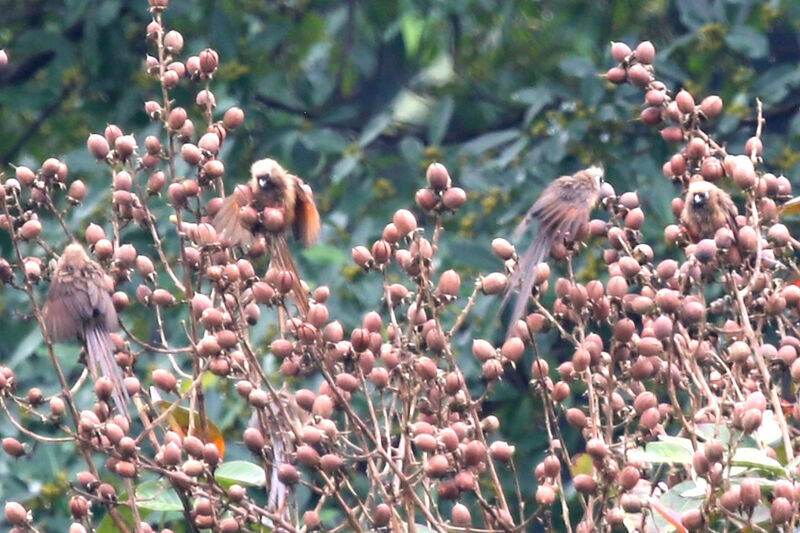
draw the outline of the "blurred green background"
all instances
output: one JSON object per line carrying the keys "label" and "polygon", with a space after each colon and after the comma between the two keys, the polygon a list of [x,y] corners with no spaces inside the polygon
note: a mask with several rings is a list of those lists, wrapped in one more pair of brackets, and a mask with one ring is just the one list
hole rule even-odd
{"label": "blurred green background", "polygon": [[[552,178],[600,161],[617,191],[638,190],[647,218],[645,234],[659,257],[676,253],[662,245],[661,229],[673,220],[669,205],[676,189],[661,175],[661,165],[672,152],[656,131],[637,121],[642,98],[632,87],[615,88],[601,76],[611,65],[609,42],[652,40],[658,49],[655,68],[671,89],[688,88],[698,100],[715,93],[725,100],[725,114],[707,127],[735,153],[755,129],[755,98],[762,99],[767,123],[764,135],[766,167],[795,179],[799,169],[800,101],[800,1],[599,1],[462,0],[377,2],[306,0],[264,2],[259,0],[171,1],[164,25],[185,35],[183,59],[209,46],[220,52],[221,66],[213,83],[220,114],[234,104],[246,110],[246,124],[229,136],[223,151],[228,187],[245,176],[252,160],[271,155],[312,184],[323,219],[322,245],[300,254],[301,271],[311,283],[331,286],[330,314],[352,328],[367,311],[380,306],[379,275],[362,273],[350,263],[350,248],[359,244],[371,245],[398,207],[413,207],[414,190],[424,185],[424,170],[430,161],[443,161],[470,202],[446,223],[436,269],[455,268],[464,276],[465,293],[478,273],[503,269],[488,247],[492,237],[510,235],[517,220]],[[68,162],[71,177],[89,182],[90,195],[69,221],[80,232],[91,219],[107,225],[108,173],[85,152],[85,137],[113,122],[142,140],[157,130],[144,114],[143,101],[161,96],[156,84],[144,74],[145,27],[150,18],[145,1],[110,0],[16,1],[1,1],[0,46],[9,51],[10,65],[0,75],[0,162],[8,175],[17,163],[37,168],[46,157],[56,156]],[[64,484],[81,465],[63,447],[39,446],[31,457],[15,461],[0,454],[0,500],[33,501],[37,519],[46,519],[51,530],[64,530],[67,513]],[[523,489],[530,505],[535,484],[531,469],[547,446],[540,405],[529,391],[527,362],[495,389],[485,409],[502,419],[501,437],[517,445]],[[1,294],[0,362],[17,370],[21,391],[35,384],[50,394],[58,391],[39,343],[38,329],[26,319],[19,295],[7,289]],[[478,392],[481,373],[468,348],[473,336],[500,342],[505,329],[497,317],[497,300],[484,298],[455,342],[462,351],[463,369]],[[238,438],[246,418],[241,400],[221,389],[211,394],[212,414],[233,440]],[[200,87],[184,79],[173,95],[200,122],[193,96]],[[586,273],[602,275],[601,244],[596,242],[578,261]],[[557,363],[564,348],[551,335],[542,340],[543,353]],[[17,435],[17,431],[2,417],[0,435]],[[64,345],[63,360],[73,362],[78,348]],[[0,255],[10,256],[9,239],[0,236]],[[233,445],[232,457],[248,457]]]}

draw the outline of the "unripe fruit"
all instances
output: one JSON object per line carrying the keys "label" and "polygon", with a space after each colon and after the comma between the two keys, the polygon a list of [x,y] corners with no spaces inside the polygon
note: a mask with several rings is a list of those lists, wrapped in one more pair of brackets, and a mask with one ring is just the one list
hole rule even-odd
{"label": "unripe fruit", "polygon": [[579,474],[574,476],[573,481],[574,486],[577,491],[583,494],[589,494],[594,493],[597,489],[597,482],[590,476],[586,474]]}
{"label": "unripe fruit", "polygon": [[68,196],[72,199],[79,202],[85,198],[87,190],[84,182],[78,179],[74,181],[70,184],[68,192]]}
{"label": "unripe fruit", "polygon": [[458,503],[453,506],[452,513],[452,521],[455,526],[460,527],[467,527],[471,525],[472,521],[470,512],[468,508],[464,504]]}
{"label": "unripe fruit", "polygon": [[498,272],[494,272],[483,278],[481,285],[483,292],[488,295],[499,294],[505,290],[507,282],[507,277],[503,274]]}
{"label": "unripe fruit", "polygon": [[650,72],[646,68],[639,64],[634,64],[629,68],[628,73],[628,78],[630,82],[637,86],[641,87],[645,87],[650,82],[651,76]]}
{"label": "unripe fruit", "polygon": [[751,188],[755,183],[756,175],[752,161],[746,156],[736,156],[733,165],[732,175],[737,184],[744,189]]}
{"label": "unripe fruit", "polygon": [[555,501],[556,497],[556,492],[553,486],[549,484],[542,484],[537,487],[536,494],[536,501],[539,505],[548,507],[552,505]]}
{"label": "unripe fruit", "polygon": [[566,412],[566,418],[568,423],[572,426],[579,429],[585,428],[588,422],[588,418],[582,410],[578,408],[569,408]]}
{"label": "unripe fruit", "polygon": [[772,503],[770,507],[770,516],[774,524],[783,524],[791,520],[793,515],[793,506],[789,499],[782,497],[777,497]]}
{"label": "unripe fruit", "polygon": [[681,516],[681,522],[684,527],[690,531],[695,531],[700,530],[703,526],[704,522],[704,518],[701,509],[691,509],[684,512]]}
{"label": "unripe fruit", "polygon": [[2,439],[2,447],[5,452],[9,455],[15,458],[19,458],[25,454],[25,447],[20,441],[15,438],[11,437],[7,437]]}
{"label": "unripe fruit", "polygon": [[441,191],[449,188],[451,184],[451,179],[447,170],[443,164],[436,162],[429,165],[426,172],[426,179],[431,187],[435,190]]}
{"label": "unripe fruit", "polygon": [[710,95],[703,99],[700,105],[700,110],[705,116],[710,118],[716,116],[720,114],[723,108],[723,101],[719,96],[715,95]]}
{"label": "unripe fruit", "polygon": [[110,148],[108,141],[102,136],[98,134],[91,134],[87,140],[87,146],[88,150],[92,156],[99,160],[103,160],[108,155]]}
{"label": "unripe fruit", "polygon": [[461,287],[461,280],[459,274],[453,270],[448,270],[443,272],[439,281],[439,293],[449,296],[457,296]]}
{"label": "unripe fruit", "polygon": [[428,476],[434,478],[439,478],[445,476],[449,468],[449,461],[445,455],[434,455],[429,458],[425,464],[425,471]]}
{"label": "unripe fruit", "polygon": [[209,74],[213,74],[216,70],[219,64],[219,55],[215,50],[208,48],[198,53],[199,66],[202,73]]}
{"label": "unripe fruit", "polygon": [[319,465],[325,472],[330,473],[334,472],[340,469],[344,464],[344,460],[340,457],[331,453],[327,453],[319,458]]}
{"label": "unripe fruit", "polygon": [[683,132],[680,127],[674,126],[669,126],[661,130],[661,135],[664,140],[668,142],[677,143],[683,141]]}
{"label": "unripe fruit", "polygon": [[277,476],[280,481],[288,485],[293,485],[297,483],[300,478],[299,473],[295,467],[291,464],[283,463],[278,468]]}
{"label": "unripe fruit", "polygon": [[691,113],[694,109],[695,105],[695,101],[693,97],[689,92],[685,90],[681,90],[676,96],[675,100],[678,106],[678,109],[683,113]]}
{"label": "unripe fruit", "polygon": [[654,61],[655,55],[655,48],[652,42],[648,41],[643,41],[637,45],[635,52],[636,52],[636,59],[640,62],[646,64],[650,64]]}
{"label": "unripe fruit", "polygon": [[754,479],[747,478],[742,481],[740,485],[740,494],[741,504],[747,507],[751,508],[761,502],[761,492],[759,484]]}
{"label": "unripe fruit", "polygon": [[152,375],[154,384],[159,388],[166,392],[170,392],[174,391],[177,385],[177,380],[173,374],[168,370],[159,368],[159,369],[154,370]]}
{"label": "unripe fruit", "polygon": [[525,348],[524,342],[517,337],[510,337],[503,345],[501,352],[504,357],[513,362],[519,362],[524,354]]}
{"label": "unripe fruit", "polygon": [[181,33],[177,31],[173,30],[166,33],[164,37],[164,44],[168,52],[174,55],[180,54],[184,44],[184,39]]}
{"label": "unripe fruit", "polygon": [[37,219],[32,219],[25,222],[22,226],[19,231],[19,235],[22,239],[27,240],[33,240],[38,238],[42,231],[42,226],[41,222]]}
{"label": "unripe fruit", "polygon": [[243,123],[245,116],[244,112],[241,108],[237,107],[227,109],[223,117],[223,126],[227,129],[231,130],[237,128]]}
{"label": "unripe fruit", "polygon": [[467,200],[466,192],[462,188],[454,187],[445,191],[442,197],[442,202],[445,207],[452,210],[456,210],[465,204]]}
{"label": "unripe fruit", "polygon": [[620,67],[611,67],[606,73],[606,78],[612,83],[617,84],[621,84],[625,82],[627,77],[627,74],[624,68]]}
{"label": "unripe fruit", "polygon": [[769,228],[768,233],[768,239],[775,243],[778,246],[786,246],[791,239],[791,235],[787,227],[783,224],[774,224]]}
{"label": "unripe fruit", "polygon": [[28,523],[28,513],[24,506],[17,502],[10,501],[5,503],[5,516],[10,524],[23,526]]}
{"label": "unripe fruit", "polygon": [[399,237],[404,237],[415,230],[417,227],[417,221],[412,212],[406,209],[400,209],[393,214],[393,222],[399,233]]}
{"label": "unripe fruit", "polygon": [[243,432],[243,441],[249,450],[254,453],[261,453],[265,443],[264,438],[260,431],[256,428],[250,427]]}

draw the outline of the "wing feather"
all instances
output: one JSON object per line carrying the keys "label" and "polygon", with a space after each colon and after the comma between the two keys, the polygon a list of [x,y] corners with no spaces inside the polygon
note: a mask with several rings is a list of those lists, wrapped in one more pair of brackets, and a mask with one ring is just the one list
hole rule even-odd
{"label": "wing feather", "polygon": [[250,245],[254,240],[252,233],[242,223],[240,217],[240,212],[241,206],[235,193],[225,198],[213,221],[213,224],[219,236],[224,239],[228,240],[232,246],[241,245]]}
{"label": "wing feather", "polygon": [[316,242],[319,236],[321,227],[320,217],[312,196],[301,179],[295,177],[295,213],[293,225],[293,233],[296,239],[300,240],[305,247],[310,247]]}

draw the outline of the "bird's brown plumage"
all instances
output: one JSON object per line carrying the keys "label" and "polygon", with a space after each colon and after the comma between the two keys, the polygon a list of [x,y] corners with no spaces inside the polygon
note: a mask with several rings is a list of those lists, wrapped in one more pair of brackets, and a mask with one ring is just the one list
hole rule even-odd
{"label": "bird's brown plumage", "polygon": [[536,278],[537,265],[547,258],[554,242],[560,239],[570,242],[581,241],[586,235],[590,212],[598,200],[600,187],[603,177],[603,170],[598,167],[591,167],[580,171],[571,176],[562,176],[549,185],[530,209],[514,233],[515,238],[520,237],[534,221],[538,221],[538,232],[533,242],[519,260],[517,267],[511,277],[503,304],[507,302],[514,288],[520,285],[520,293],[514,306],[509,327],[509,335],[523,314]]}
{"label": "bird's brown plumage", "polygon": [[90,259],[81,245],[74,243],[67,246],[57,264],[52,278],[47,301],[44,307],[45,326],[52,341],[65,341],[77,337],[84,343],[87,359],[87,366],[95,380],[101,375],[108,377],[114,385],[113,398],[119,412],[128,416],[126,404],[128,396],[123,384],[123,374],[114,357],[114,352],[109,333],[118,329],[118,319],[105,278],[103,267]]}
{"label": "bird's brown plumage", "polygon": [[[277,268],[292,272],[295,279],[295,302],[304,316],[308,310],[308,296],[302,285],[290,250],[284,234],[291,228],[293,235],[307,247],[312,246],[318,239],[321,227],[319,214],[314,202],[312,190],[298,177],[287,172],[279,163],[272,159],[262,159],[251,165],[251,179],[247,185],[238,185],[234,193],[225,199],[214,219],[214,225],[221,238],[230,245],[251,245],[258,234],[264,234],[268,240],[273,263]],[[269,231],[259,219],[264,208],[276,208],[282,212],[284,223],[282,227]]]}
{"label": "bird's brown plumage", "polygon": [[710,182],[699,180],[690,183],[685,197],[683,210],[680,217],[681,222],[692,241],[696,242],[702,239],[713,239],[720,228],[729,227],[737,238],[738,233],[735,219],[738,213],[737,209],[732,199],[727,193]]}

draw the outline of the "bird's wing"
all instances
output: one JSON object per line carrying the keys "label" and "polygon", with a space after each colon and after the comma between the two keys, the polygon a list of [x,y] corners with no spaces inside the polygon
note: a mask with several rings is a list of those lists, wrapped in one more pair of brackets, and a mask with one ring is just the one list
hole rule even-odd
{"label": "bird's wing", "polygon": [[313,245],[319,237],[321,226],[320,217],[311,193],[300,178],[294,177],[295,187],[295,209],[293,225],[293,233],[296,239],[300,240],[306,248]]}
{"label": "bird's wing", "polygon": [[[80,319],[70,311],[67,307],[64,299],[51,297],[45,304],[43,311],[44,315],[45,325],[52,341],[57,342],[63,341],[75,337],[80,330]],[[51,284],[51,295],[53,293]]]}
{"label": "bird's wing", "polygon": [[738,226],[736,222],[736,217],[738,214],[738,210],[731,197],[723,192],[722,206],[725,212],[726,220],[732,231],[734,236],[734,241],[738,242],[739,238],[738,231]]}
{"label": "bird's wing", "polygon": [[110,293],[105,284],[103,272],[98,269],[91,273],[92,280],[87,285],[87,296],[92,308],[92,321],[100,317],[103,321],[102,325],[106,331],[116,331],[119,327],[117,315]]}
{"label": "bird's wing", "polygon": [[45,316],[45,324],[53,341],[63,341],[75,336],[81,331],[83,323],[93,317],[93,308],[92,299],[86,288],[86,283],[72,284],[72,277],[77,274],[69,274],[57,272],[52,280],[44,310]]}
{"label": "bird's wing", "polygon": [[239,196],[234,193],[226,198],[213,220],[213,224],[219,236],[227,240],[232,246],[241,245],[251,245],[254,239],[252,232],[247,229],[242,223],[240,217],[240,210],[242,206]]}

